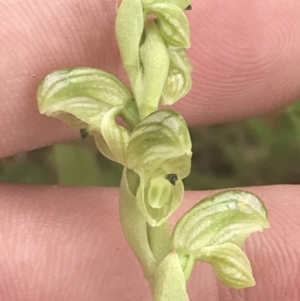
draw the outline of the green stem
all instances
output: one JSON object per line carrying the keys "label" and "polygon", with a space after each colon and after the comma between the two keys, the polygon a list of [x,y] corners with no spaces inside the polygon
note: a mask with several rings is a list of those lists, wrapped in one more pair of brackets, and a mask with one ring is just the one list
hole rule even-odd
{"label": "green stem", "polygon": [[157,261],[158,265],[165,257],[170,251],[170,242],[169,225],[169,221],[167,221],[160,226],[158,227],[151,227],[148,223],[147,226],[147,230],[149,243],[152,251]]}

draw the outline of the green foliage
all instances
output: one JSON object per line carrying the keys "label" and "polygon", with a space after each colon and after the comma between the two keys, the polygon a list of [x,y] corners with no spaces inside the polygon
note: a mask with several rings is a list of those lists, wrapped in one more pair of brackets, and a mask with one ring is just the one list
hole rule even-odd
{"label": "green foliage", "polygon": [[173,246],[181,255],[191,255],[196,259],[201,249],[207,246],[223,244],[229,242],[241,247],[245,240],[252,232],[261,231],[269,225],[267,219],[267,212],[265,206],[259,198],[248,192],[236,190],[230,190],[207,197],[192,208],[179,220],[173,232],[172,241]]}

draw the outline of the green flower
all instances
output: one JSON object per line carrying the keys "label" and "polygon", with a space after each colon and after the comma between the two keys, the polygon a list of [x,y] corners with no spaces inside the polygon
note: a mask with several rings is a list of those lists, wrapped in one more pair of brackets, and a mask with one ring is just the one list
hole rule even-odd
{"label": "green flower", "polygon": [[162,110],[151,114],[143,120],[139,125],[135,127],[130,136],[126,153],[127,157],[126,162],[126,166],[133,172],[138,175],[139,181],[138,189],[134,192],[136,196],[137,207],[151,226],[159,226],[174,212],[181,202],[184,190],[182,180],[190,173],[191,159],[191,142],[187,126],[183,118],[177,113],[171,110]]}
{"label": "green flower", "polygon": [[237,190],[232,190],[219,193],[208,197],[201,201],[187,212],[183,216],[177,223],[174,229],[172,237],[172,245],[179,254],[186,277],[188,278],[195,261],[200,260],[212,264],[218,276],[223,283],[234,288],[242,288],[253,286],[255,282],[253,277],[250,263],[245,253],[241,250],[241,246],[249,235],[256,231],[261,231],[269,226],[266,208],[261,200],[256,196],[249,192]]}
{"label": "green flower", "polygon": [[124,84],[112,74],[98,69],[86,67],[78,67],[59,70],[52,73],[46,76],[39,86],[37,96],[39,109],[42,114],[57,118],[67,123],[85,135],[90,134],[94,136],[97,147],[106,157],[119,163],[124,164],[125,158],[125,152],[129,137],[129,132],[123,127],[117,124],[115,120],[116,116],[126,113],[131,107],[135,107],[132,94]]}

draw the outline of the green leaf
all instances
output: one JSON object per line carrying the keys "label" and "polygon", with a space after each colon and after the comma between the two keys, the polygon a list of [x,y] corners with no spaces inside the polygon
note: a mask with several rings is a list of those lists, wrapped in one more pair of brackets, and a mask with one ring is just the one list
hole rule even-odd
{"label": "green leaf", "polygon": [[126,165],[146,180],[155,178],[161,176],[165,177],[170,174],[176,174],[180,180],[189,175],[191,164],[191,142],[187,126],[185,121],[177,112],[170,110],[160,110],[151,114],[143,120],[139,125],[135,127],[130,136],[128,144]]}
{"label": "green leaf", "polygon": [[252,274],[252,269],[249,261],[246,255],[239,247],[234,244],[230,243],[225,243],[225,244],[206,247],[203,248],[199,254],[197,259],[203,261],[210,263],[213,267],[219,279],[226,285],[233,288],[239,289],[253,286],[255,285],[255,281]]}
{"label": "green leaf", "polygon": [[190,29],[188,20],[185,14],[181,8],[174,4],[166,3],[153,3],[148,5],[146,9],[148,13],[154,14],[159,18],[157,23],[162,36],[167,44],[178,47],[183,48],[190,48]]}
{"label": "green leaf", "polygon": [[161,3],[170,4],[174,4],[181,8],[183,10],[185,9],[191,4],[192,0],[142,0],[144,6],[147,8],[148,5],[154,3]]}
{"label": "green leaf", "polygon": [[133,96],[127,88],[121,81],[111,74],[101,70],[85,67],[78,67],[78,68],[58,70],[48,75],[41,83],[38,89],[38,104],[40,112],[49,116],[59,118],[79,130],[84,128],[89,133],[95,137],[96,143],[100,151],[110,159],[124,164],[124,153],[127,145],[129,134],[126,129],[118,125],[115,121],[115,117],[120,114],[124,109],[132,100]]}
{"label": "green leaf", "polygon": [[117,11],[116,24],[116,36],[122,60],[124,68],[125,68],[129,77],[132,87],[136,86],[135,85],[136,78],[140,69],[139,49],[141,41],[143,31],[144,27],[144,14],[142,5],[141,0],[122,0],[121,4]]}
{"label": "green leaf", "polygon": [[245,191],[234,190],[222,192],[206,198],[192,208],[179,220],[174,229],[172,237],[172,243],[180,255],[189,255],[196,257],[204,247],[223,244],[229,242],[241,246],[245,239],[254,231],[260,231],[269,226],[267,218],[267,212],[265,206],[259,198],[253,194]]}
{"label": "green leaf", "polygon": [[175,185],[171,184],[165,177],[152,178],[145,180],[141,176],[141,180],[139,188],[138,187],[136,198],[137,206],[141,213],[148,222],[150,226],[155,227],[161,226],[171,215],[177,209],[181,202],[183,197],[184,191],[183,184],[181,180],[177,181]]}
{"label": "green leaf", "polygon": [[154,301],[188,301],[189,299],[186,290],[186,283],[184,274],[181,267],[177,253],[171,251],[164,259],[161,263],[156,270],[154,280]]}
{"label": "green leaf", "polygon": [[142,67],[139,72],[136,83],[133,87],[141,119],[145,118],[149,114],[157,110],[164,86],[167,78],[169,67],[169,55],[165,44],[156,25],[152,20],[148,20],[145,26],[145,41],[140,47],[140,56],[142,64]]}
{"label": "green leaf", "polygon": [[165,84],[161,99],[160,100],[160,104],[165,105],[172,105],[181,98],[185,96],[190,90],[192,85],[192,81],[190,73],[192,69],[192,66],[187,57],[184,49],[178,48],[170,48],[169,50],[170,64],[168,76]]}

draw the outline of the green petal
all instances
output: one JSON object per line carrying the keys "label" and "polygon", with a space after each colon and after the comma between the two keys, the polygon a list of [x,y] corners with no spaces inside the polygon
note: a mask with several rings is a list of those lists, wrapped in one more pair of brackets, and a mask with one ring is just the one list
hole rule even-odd
{"label": "green petal", "polygon": [[173,185],[164,177],[161,176],[156,178],[150,179],[148,189],[147,189],[145,198],[149,200],[148,202],[150,206],[150,207],[159,209],[163,207],[168,201],[169,200]]}
{"label": "green petal", "polygon": [[154,281],[154,301],[188,301],[189,299],[186,290],[186,283],[184,275],[179,261],[178,256],[175,252],[170,252],[161,263],[158,267],[155,273]]}
{"label": "green petal", "polygon": [[116,36],[122,60],[124,68],[125,68],[128,74],[132,87],[134,87],[137,75],[140,69],[139,48],[141,41],[143,31],[144,27],[144,14],[142,5],[141,0],[122,0],[121,4],[117,11],[116,24]]}
{"label": "green petal", "polygon": [[169,55],[165,44],[156,25],[152,20],[148,20],[145,26],[145,41],[140,47],[140,56],[143,68],[139,72],[136,83],[133,87],[141,119],[145,118],[149,114],[157,110],[164,86],[167,78],[169,67]]}
{"label": "green petal", "polygon": [[90,134],[95,136],[96,142],[100,150],[109,158],[123,164],[124,162],[124,154],[128,140],[128,132],[122,127],[115,122],[115,118],[124,108],[128,103],[132,102],[132,95],[124,84],[113,75],[104,71],[92,68],[82,67],[77,68],[58,70],[46,76],[39,86],[37,95],[39,108],[40,112],[49,116],[59,118],[79,130],[84,129]]}
{"label": "green petal", "polygon": [[170,63],[169,71],[168,75],[160,101],[160,104],[165,105],[171,105],[186,95],[190,90],[192,85],[192,81],[190,71],[192,68],[190,63],[185,53],[185,49],[175,48],[169,49]]}
{"label": "green petal", "polygon": [[187,49],[170,46],[169,45],[168,51],[169,49],[169,55],[173,58],[171,59],[177,63],[175,64],[183,64],[186,70],[190,72],[194,71],[193,70],[193,66],[187,55],[186,50]]}
{"label": "green petal", "polygon": [[116,124],[115,119],[116,117],[121,111],[117,108],[109,111],[107,113],[102,119],[101,124],[101,132],[96,128],[90,127],[90,134],[94,136],[95,142],[97,147],[102,154],[111,160],[115,161],[123,165],[125,164],[125,153],[129,139],[129,132],[123,127]]}
{"label": "green petal", "polygon": [[178,47],[185,48],[190,48],[190,29],[188,20],[184,12],[178,6],[174,4],[164,3],[153,3],[147,7],[147,12],[154,14],[159,18],[157,23],[162,36],[167,44]]}
{"label": "green petal", "polygon": [[236,190],[237,191],[225,191],[206,198],[188,211],[178,222],[174,230],[172,237],[173,246],[177,249],[180,254],[189,255],[196,257],[203,247],[222,244],[229,242],[240,246],[249,235],[255,231],[260,231],[269,226],[267,218],[267,212],[265,207],[261,200],[256,196],[248,192]]}
{"label": "green petal", "polygon": [[143,120],[132,132],[128,143],[126,163],[128,167],[144,177],[153,178],[160,176],[166,176],[170,174],[176,174],[179,179],[185,178],[190,172],[191,160],[191,142],[187,126],[185,121],[177,112],[170,110],[161,110],[153,113]]}
{"label": "green petal", "polygon": [[183,10],[185,9],[191,4],[192,0],[142,0],[144,6],[147,8],[148,5],[154,3],[159,3],[172,4],[176,5],[182,9]]}
{"label": "green petal", "polygon": [[203,261],[210,263],[213,267],[219,279],[226,285],[230,287],[238,289],[250,287],[255,285],[255,281],[252,274],[252,270],[251,265],[246,255],[239,247],[234,244],[230,243],[224,243],[226,244],[212,246],[203,248],[199,254],[197,259]]}
{"label": "green petal", "polygon": [[[183,197],[184,192],[184,188],[183,184],[181,180],[177,181],[175,185],[171,184],[168,180],[161,177],[153,179],[146,181],[142,178],[139,186],[136,197],[137,206],[139,210],[151,227],[157,227],[163,224],[172,214],[177,209],[181,202]],[[153,185],[154,181],[156,187],[154,189],[158,189],[158,193],[153,193],[151,185]],[[156,180],[161,181],[161,187],[158,187],[156,184]]]}

